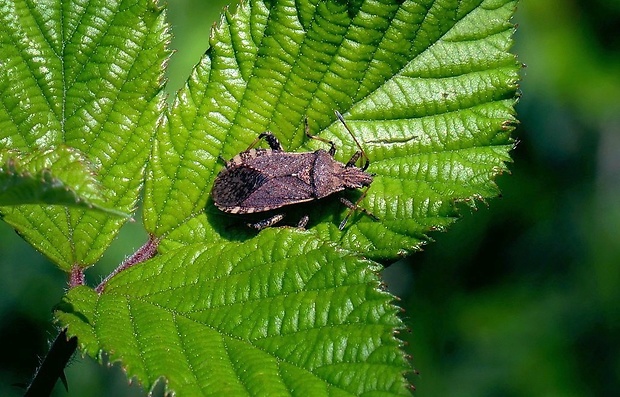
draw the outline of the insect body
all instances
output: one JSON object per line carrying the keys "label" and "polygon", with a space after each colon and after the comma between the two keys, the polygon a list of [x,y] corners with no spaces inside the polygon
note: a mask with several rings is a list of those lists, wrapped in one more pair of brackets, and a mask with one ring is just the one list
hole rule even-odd
{"label": "insect body", "polygon": [[[369,186],[373,180],[373,176],[365,171],[369,164],[368,159],[356,139],[354,139],[361,151],[356,152],[346,164],[334,160],[335,143],[310,135],[307,120],[305,130],[307,136],[331,144],[328,151],[321,149],[311,152],[295,153],[285,152],[276,137],[269,132],[261,133],[248,149],[228,161],[215,180],[212,192],[212,197],[216,206],[222,211],[235,214],[243,214],[268,211],[293,204],[311,201],[323,198],[347,188],[356,189]],[[282,213],[271,218],[251,225],[259,229],[272,225],[283,218]],[[265,139],[270,148],[266,149],[254,148],[260,139]],[[353,204],[344,198],[340,200],[352,210],[357,208],[357,203]],[[355,165],[361,156],[366,161],[361,168]],[[344,228],[351,211],[340,225],[340,230]],[[341,115],[337,111],[336,114],[350,133]],[[306,217],[299,223],[305,225]],[[362,210],[373,217],[369,212]]]}

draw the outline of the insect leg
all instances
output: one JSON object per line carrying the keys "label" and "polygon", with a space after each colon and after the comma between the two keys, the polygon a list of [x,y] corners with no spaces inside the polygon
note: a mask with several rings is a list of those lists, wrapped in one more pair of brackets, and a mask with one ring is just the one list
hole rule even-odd
{"label": "insect leg", "polygon": [[334,156],[336,149],[334,142],[331,141],[317,136],[313,135],[310,134],[308,119],[306,117],[304,122],[305,126],[305,133],[308,138],[318,140],[322,142],[326,143],[330,145],[330,148],[328,152],[330,156]]}
{"label": "insect leg", "polygon": [[256,146],[261,139],[264,139],[272,150],[275,150],[282,151],[283,149],[279,141],[271,132],[267,131],[260,134],[259,135],[246,150],[246,151],[251,149]]}
{"label": "insect leg", "polygon": [[341,202],[350,209],[349,211],[339,226],[339,230],[343,230],[347,223],[349,218],[355,210],[359,210],[369,216],[376,221],[380,219],[366,209],[359,207],[359,203],[363,200],[366,195],[368,187],[362,194],[358,200],[354,203],[353,203],[345,198],[340,198]]}
{"label": "insect leg", "polygon": [[309,219],[308,215],[304,215],[299,221],[297,225],[297,228],[305,230]]}
{"label": "insect leg", "polygon": [[218,161],[220,161],[224,164],[226,168],[229,168],[231,162],[226,160],[225,158],[220,155],[218,155]]}
{"label": "insect leg", "polygon": [[[360,150],[359,149],[360,155],[364,160],[364,165],[360,168],[365,171],[368,167],[370,163],[370,161],[359,142],[354,135],[346,123],[343,116],[337,111],[335,111],[335,113],[337,117],[341,122],[349,133]],[[351,161],[350,159],[349,164]]]}
{"label": "insect leg", "polygon": [[[360,157],[362,153],[359,151],[357,151],[346,164],[345,167],[348,168],[355,166],[356,163]],[[365,171],[365,168],[364,169]]]}
{"label": "insect leg", "polygon": [[260,231],[261,230],[265,228],[270,227],[282,220],[284,218],[284,214],[277,214],[269,218],[259,221],[255,223],[248,223],[247,226],[255,229]]}

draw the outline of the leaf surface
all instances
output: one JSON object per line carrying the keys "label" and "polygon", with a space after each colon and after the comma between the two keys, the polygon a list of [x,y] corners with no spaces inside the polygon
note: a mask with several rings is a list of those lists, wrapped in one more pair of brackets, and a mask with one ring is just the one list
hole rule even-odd
{"label": "leaf surface", "polygon": [[[113,276],[99,295],[82,286],[71,290],[57,312],[58,320],[78,336],[83,350],[95,357],[106,351],[149,389],[163,375],[171,391],[181,395],[221,394],[384,395],[409,393],[403,375],[408,367],[394,332],[402,327],[390,295],[379,290],[378,264],[371,260],[392,261],[417,249],[427,240],[427,232],[448,227],[458,216],[458,205],[498,194],[493,178],[506,170],[510,150],[518,66],[509,51],[515,1],[332,1],[252,0],[225,14],[209,40],[211,46],[159,124],[147,170],[144,200],[145,229],[159,242],[157,257]],[[334,110],[340,111],[369,156],[374,180],[361,205],[377,216],[378,221],[358,211],[343,232],[337,228],[347,211],[336,197],[284,209],[289,225],[308,213],[310,220],[307,231],[286,227],[253,232],[244,224],[249,220],[216,210],[209,193],[225,161],[247,148],[262,131],[271,130],[289,151],[313,151],[326,145],[305,138],[303,127],[306,116],[313,134],[337,143],[336,160],[346,163],[357,149],[344,127],[336,121]],[[354,201],[362,192],[348,191],[343,195]]]}
{"label": "leaf surface", "polygon": [[[16,0],[0,3],[0,46],[2,50],[0,73],[0,150],[18,150],[24,154],[42,152],[64,145],[87,159],[84,170],[73,170],[79,174],[92,172],[101,188],[107,192],[106,206],[127,213],[134,212],[150,149],[150,143],[161,108],[161,66],[168,55],[163,46],[166,39],[162,11],[149,1],[37,1]],[[126,219],[84,209],[29,205],[2,209],[3,216],[22,236],[66,271],[74,266],[87,267],[99,259]]]}
{"label": "leaf surface", "polygon": [[110,353],[110,360],[121,360],[130,377],[136,376],[148,390],[161,375],[166,377],[168,390],[184,396],[211,395],[351,395],[408,395],[403,375],[408,365],[392,332],[402,327],[390,294],[381,290],[377,272],[381,267],[344,253],[333,245],[313,240],[310,232],[272,229],[249,241],[220,250],[210,249],[201,244],[175,250],[133,267],[114,278],[100,296],[84,286],[72,289],[59,306],[56,315],[64,325],[69,324],[69,335],[78,335],[82,351],[97,356],[102,349]]}
{"label": "leaf surface", "polygon": [[[371,159],[369,170],[376,177],[360,206],[369,210],[381,220],[376,221],[362,213],[355,213],[343,233],[337,227],[348,210],[335,196],[323,199],[320,205],[307,204],[282,209],[291,225],[307,213],[310,217],[309,229],[318,240],[336,242],[343,248],[379,260],[391,260],[418,249],[430,231],[444,228],[456,220],[458,204],[497,195],[494,177],[506,170],[510,150],[518,66],[509,50],[513,28],[509,21],[515,6],[515,1],[337,2],[253,1],[243,3],[234,13],[228,12],[213,32],[209,50],[178,97],[156,137],[153,160],[149,165],[145,199],[145,223],[149,232],[163,238],[161,250],[201,241],[222,242],[253,237],[244,220],[217,210],[208,196],[214,180],[224,164],[217,157],[228,159],[247,148],[261,131],[272,131],[289,151],[307,151],[327,147],[322,142],[308,141],[303,132],[304,118],[308,118],[312,134],[334,141],[338,148],[335,158],[345,163],[358,148],[333,113],[339,110]],[[344,192],[352,202],[361,192]]]}

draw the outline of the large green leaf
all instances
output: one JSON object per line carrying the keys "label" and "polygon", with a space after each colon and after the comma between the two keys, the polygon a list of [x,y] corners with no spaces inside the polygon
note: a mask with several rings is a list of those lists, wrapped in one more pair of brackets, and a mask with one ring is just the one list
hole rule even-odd
{"label": "large green leaf", "polygon": [[[377,264],[361,257],[390,261],[420,247],[429,231],[444,228],[456,220],[458,203],[494,196],[498,192],[492,179],[507,168],[518,66],[509,51],[515,1],[335,1],[252,0],[227,13],[211,35],[210,47],[158,127],[148,168],[144,199],[145,225],[160,255],[117,274],[95,292],[84,287],[71,289],[56,315],[80,341],[83,350],[98,358],[103,350],[148,388],[164,375],[170,391],[183,395],[221,394],[380,395],[408,393],[402,374],[408,368],[393,333],[401,327],[389,294],[378,291]],[[361,205],[379,217],[378,221],[358,212],[342,232],[337,228],[346,211],[336,197],[286,210],[289,224],[295,224],[303,214],[311,215],[307,231],[284,227],[254,233],[245,226],[245,220],[218,211],[208,197],[215,177],[223,165],[218,156],[228,159],[246,148],[261,131],[272,130],[289,151],[315,150],[323,144],[305,139],[302,123],[307,116],[312,133],[338,143],[337,159],[346,162],[357,148],[332,111],[339,110],[368,153],[375,179]],[[349,192],[349,199],[361,193]]]}
{"label": "large green leaf", "polygon": [[319,240],[337,242],[342,247],[379,260],[392,259],[415,250],[425,241],[427,232],[449,226],[457,215],[457,203],[497,195],[494,176],[505,171],[509,155],[518,66],[514,56],[508,52],[513,28],[509,21],[515,6],[515,1],[381,1],[348,2],[332,1],[306,2],[285,1],[267,2],[256,0],[241,4],[235,13],[228,13],[212,33],[210,49],[195,70],[157,134],[152,162],[149,166],[145,198],[145,221],[148,231],[163,239],[161,249],[202,241],[221,242],[252,237],[243,220],[218,211],[208,196],[215,177],[223,165],[218,156],[228,159],[246,148],[261,131],[272,130],[290,151],[312,150],[325,145],[307,140],[303,133],[303,121],[307,116],[313,133],[338,143],[337,160],[346,161],[357,148],[333,114],[338,109],[368,153],[375,179],[361,205],[379,217],[379,221],[358,213],[342,233],[337,227],[347,210],[336,198],[325,199],[321,205],[308,205],[285,210],[290,225],[306,213],[310,215],[309,229]]}
{"label": "large green leaf", "polygon": [[[143,171],[150,152],[150,141],[161,110],[161,66],[168,55],[163,46],[167,37],[161,9],[148,0],[134,1],[37,1],[17,0],[0,3],[0,45],[1,51],[0,84],[0,149],[19,150],[24,153],[43,151],[63,145],[79,151],[93,167],[78,172],[95,172],[98,183],[107,194],[106,205],[126,213],[134,210],[143,178]],[[83,209],[27,205],[1,209],[4,219],[14,227],[33,245],[66,271],[75,266],[89,266],[99,258],[115,236],[125,219]]]}
{"label": "large green leaf", "polygon": [[65,324],[70,324],[69,333],[78,337],[82,351],[97,356],[102,349],[110,353],[110,360],[121,360],[130,378],[136,376],[148,390],[163,375],[166,379],[168,389],[180,396],[216,395],[229,396],[254,395],[407,395],[403,374],[408,368],[404,355],[398,349],[400,343],[391,333],[402,326],[396,315],[397,308],[391,304],[392,296],[380,290],[378,266],[345,253],[334,246],[314,239],[311,232],[272,229],[264,232],[258,238],[217,250],[199,244],[172,251],[130,269],[111,280],[102,296],[83,286],[71,290],[59,306],[57,317]]}

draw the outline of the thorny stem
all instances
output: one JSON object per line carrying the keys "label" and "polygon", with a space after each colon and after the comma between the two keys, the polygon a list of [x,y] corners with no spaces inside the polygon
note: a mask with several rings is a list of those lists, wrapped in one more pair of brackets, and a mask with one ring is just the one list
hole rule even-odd
{"label": "thorny stem", "polygon": [[74,353],[77,347],[77,337],[72,337],[67,340],[66,329],[63,329],[56,338],[52,344],[49,351],[41,364],[38,368],[33,379],[25,392],[25,397],[44,396],[49,396],[58,379],[62,380],[67,390],[68,389],[64,373],[64,369],[70,359]]}
{"label": "thorny stem", "polygon": [[119,273],[137,264],[145,261],[153,257],[156,253],[159,241],[160,240],[151,235],[150,234],[148,241],[133,254],[122,263],[110,274],[96,287],[95,291],[100,294],[104,291],[106,285],[109,280]]}
{"label": "thorny stem", "polygon": [[[64,373],[64,369],[73,354],[77,348],[77,338],[73,337],[67,340],[66,329],[62,329],[50,348],[42,363],[38,368],[32,380],[25,393],[25,397],[44,396],[49,396],[58,379],[62,380],[64,385],[68,390]],[[150,236],[147,242],[132,255],[122,263],[108,276],[97,286],[96,291],[100,294],[103,292],[107,283],[111,278],[124,270],[153,257],[156,253],[159,240],[152,236]],[[85,284],[83,268],[78,266],[74,266],[71,271],[69,278],[69,287],[72,288]]]}

